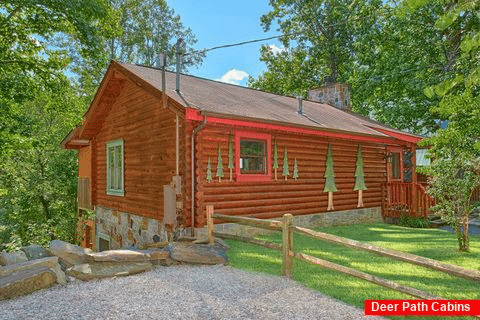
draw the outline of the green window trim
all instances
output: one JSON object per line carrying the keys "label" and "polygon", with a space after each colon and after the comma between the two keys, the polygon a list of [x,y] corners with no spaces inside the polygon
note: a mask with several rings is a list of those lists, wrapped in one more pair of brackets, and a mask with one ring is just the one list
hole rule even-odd
{"label": "green window trim", "polygon": [[109,195],[120,196],[124,196],[124,142],[121,138],[117,140],[109,141],[106,145],[106,170],[107,174],[106,181],[106,193]]}

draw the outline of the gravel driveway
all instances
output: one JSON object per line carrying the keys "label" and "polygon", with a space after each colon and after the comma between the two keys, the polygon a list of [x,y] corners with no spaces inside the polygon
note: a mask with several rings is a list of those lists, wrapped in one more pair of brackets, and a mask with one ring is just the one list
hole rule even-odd
{"label": "gravel driveway", "polygon": [[127,277],[86,282],[75,281],[64,287],[58,286],[12,300],[0,301],[0,319],[184,319],[326,319],[364,319],[363,311],[304,287],[288,279],[244,271],[225,266],[177,266],[175,267],[160,267],[146,273]]}

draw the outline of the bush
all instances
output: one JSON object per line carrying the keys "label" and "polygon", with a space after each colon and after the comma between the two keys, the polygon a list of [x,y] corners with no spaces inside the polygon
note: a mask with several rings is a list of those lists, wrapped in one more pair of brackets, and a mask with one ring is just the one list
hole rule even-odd
{"label": "bush", "polygon": [[399,220],[399,225],[407,227],[416,228],[427,228],[430,226],[430,222],[428,219],[424,218],[415,217],[411,217],[407,215],[402,215]]}

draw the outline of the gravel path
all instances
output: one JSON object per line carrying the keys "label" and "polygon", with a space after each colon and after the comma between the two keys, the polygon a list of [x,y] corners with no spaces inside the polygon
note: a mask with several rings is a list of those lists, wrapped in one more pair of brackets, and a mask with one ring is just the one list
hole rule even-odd
{"label": "gravel path", "polygon": [[179,319],[337,319],[364,319],[363,311],[304,287],[288,279],[244,271],[225,266],[178,266],[176,267],[160,267],[146,273],[127,277],[86,282],[75,281],[64,287],[58,286],[12,300],[0,301],[0,319]]}

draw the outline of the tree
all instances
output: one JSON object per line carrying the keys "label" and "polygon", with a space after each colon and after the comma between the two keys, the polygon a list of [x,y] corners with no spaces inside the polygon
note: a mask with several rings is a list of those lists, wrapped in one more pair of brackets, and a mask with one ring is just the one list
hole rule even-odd
{"label": "tree", "polygon": [[364,33],[375,27],[375,13],[382,8],[382,1],[375,0],[363,1],[320,0],[296,1],[290,0],[286,1],[271,0],[272,11],[262,16],[261,21],[265,31],[270,30],[274,22],[279,24],[279,29],[285,36],[280,39],[286,49],[277,54],[267,46],[263,46],[261,50],[261,60],[267,64],[268,70],[257,79],[250,78],[249,82],[250,86],[272,92],[284,94],[299,94],[305,96],[307,91],[313,87],[322,85],[325,77],[332,83],[348,81],[354,65],[356,54],[354,44],[357,39],[362,37]]}
{"label": "tree", "polygon": [[232,172],[234,168],[233,151],[233,147],[232,136],[230,133],[229,137],[228,152],[228,167],[230,171],[230,181],[233,181],[233,172]]}
{"label": "tree", "polygon": [[80,120],[83,109],[81,101],[67,79],[64,79],[64,85],[57,87],[55,92],[37,90],[35,100],[15,105],[15,110],[21,117],[22,122],[18,124],[21,134],[8,154],[2,153],[0,157],[0,207],[3,211],[0,215],[0,225],[4,225],[5,231],[0,242],[12,243],[13,248],[31,243],[47,244],[51,239],[58,238],[71,242],[75,241],[76,191],[76,165],[77,159],[75,153],[60,149],[58,144],[72,126]]}
{"label": "tree", "polygon": [[337,190],[335,183],[335,179],[334,164],[331,147],[330,143],[328,146],[326,162],[326,167],[324,175],[325,179],[325,183],[324,192],[328,192],[328,203],[327,210],[334,210],[333,201],[333,192],[336,192]]}
{"label": "tree", "polygon": [[294,162],[293,177],[295,181],[297,180],[299,176],[298,173],[298,165],[297,160],[295,157]]}
{"label": "tree", "polygon": [[[437,18],[435,27],[446,35],[445,46],[447,52],[446,69],[446,77],[441,79],[436,85],[426,87],[424,91],[426,95],[439,97],[440,102],[437,106],[430,108],[432,113],[448,120],[448,126],[443,130],[437,131],[435,135],[421,143],[430,147],[430,153],[434,160],[430,166],[424,169],[423,173],[431,176],[428,192],[437,198],[437,203],[433,210],[441,215],[454,229],[458,238],[460,251],[469,251],[468,240],[468,220],[474,206],[470,200],[472,192],[480,186],[480,140],[480,129],[478,125],[480,121],[480,18],[477,14],[480,10],[480,2],[467,0],[443,1],[445,12]],[[404,1],[410,10],[415,10],[429,4],[428,0],[418,1]]]}
{"label": "tree", "polygon": [[197,40],[191,29],[184,26],[179,15],[176,15],[173,9],[168,6],[166,0],[113,0],[113,6],[121,12],[120,19],[120,24],[123,30],[122,34],[108,42],[109,46],[111,58],[127,62],[154,66],[160,53],[168,55],[168,61],[174,61],[175,47],[176,40],[181,38],[187,46],[185,50],[184,66],[184,70],[189,66],[197,64],[201,62],[203,55],[195,52],[192,46],[197,42]]}
{"label": "tree", "polygon": [[221,148],[219,144],[218,146],[218,157],[217,168],[216,175],[219,179],[219,182],[221,182],[221,179],[224,175],[223,168],[223,164],[221,152]]}
{"label": "tree", "polygon": [[364,175],[364,165],[362,153],[362,148],[360,144],[358,147],[356,165],[355,178],[355,182],[354,191],[358,191],[358,202],[357,207],[362,207],[364,206],[363,201],[363,190],[367,190],[367,188],[365,184]]}
{"label": "tree", "polygon": [[206,177],[207,182],[212,182],[213,178],[212,180],[212,176],[211,165],[210,158],[209,156],[207,164]]}
{"label": "tree", "polygon": [[285,178],[285,181],[287,181],[288,177],[289,173],[290,174],[289,170],[288,157],[286,146],[284,148],[283,168],[283,169],[282,173]]}
{"label": "tree", "polygon": [[278,164],[278,155],[277,142],[275,141],[273,154],[274,160],[272,168],[273,167],[275,171],[275,179],[277,182],[277,171],[279,167]]}

